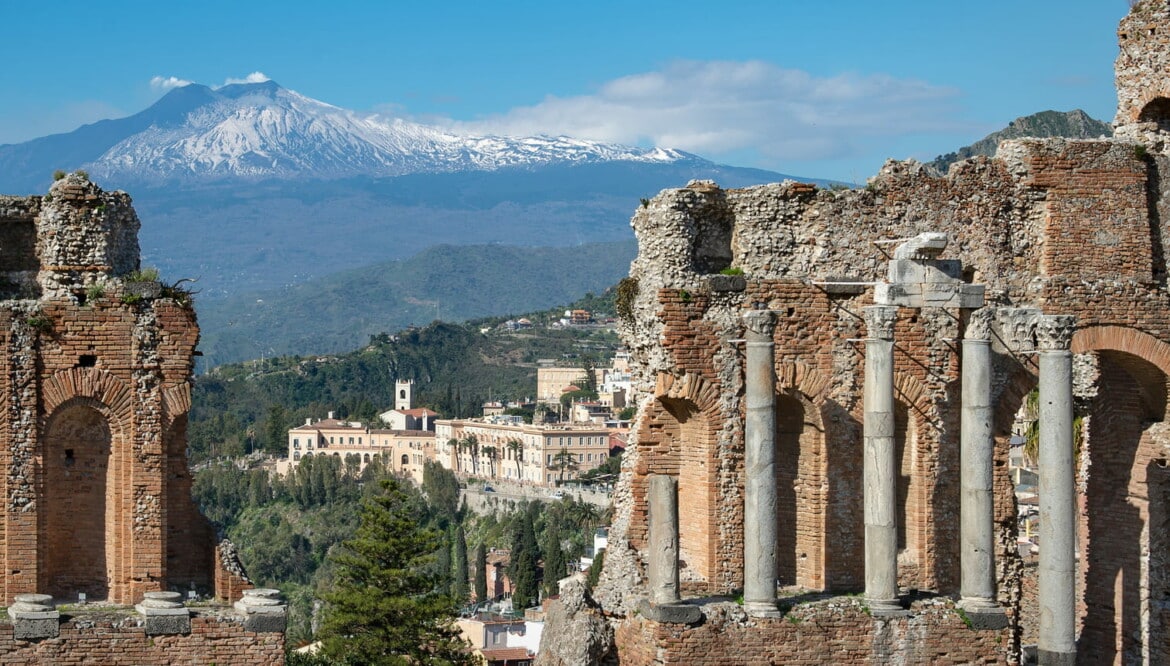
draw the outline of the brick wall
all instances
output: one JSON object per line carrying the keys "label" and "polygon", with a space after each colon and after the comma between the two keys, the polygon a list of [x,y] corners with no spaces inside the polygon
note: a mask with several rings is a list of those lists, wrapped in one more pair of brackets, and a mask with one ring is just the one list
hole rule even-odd
{"label": "brick wall", "polygon": [[0,619],[0,664],[52,664],[59,666],[90,664],[117,664],[127,666],[144,666],[229,664],[243,666],[270,666],[284,663],[283,633],[255,633],[244,630],[242,617],[220,612],[198,612],[192,617],[190,634],[148,636],[137,615],[114,611],[98,612],[78,612],[61,622],[59,637],[32,641],[16,640],[13,635],[13,626],[6,616]]}
{"label": "brick wall", "polygon": [[767,664],[818,665],[828,663],[871,664],[1014,664],[1014,642],[1010,630],[972,630],[948,602],[929,602],[918,605],[912,617],[876,621],[856,599],[840,599],[796,606],[783,619],[747,619],[741,609],[733,604],[711,604],[704,607],[705,623],[694,627],[657,623],[642,617],[633,617],[618,627],[615,640],[621,666],[705,666],[723,666]]}

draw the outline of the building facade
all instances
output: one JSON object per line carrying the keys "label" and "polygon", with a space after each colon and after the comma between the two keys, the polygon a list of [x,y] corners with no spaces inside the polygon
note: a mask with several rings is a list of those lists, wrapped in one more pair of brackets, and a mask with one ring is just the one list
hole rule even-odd
{"label": "building facade", "polygon": [[498,479],[544,486],[579,478],[581,474],[605,462],[609,456],[609,429],[592,424],[552,425],[525,424],[517,417],[504,417],[483,419],[452,420],[443,418],[436,422],[435,449],[438,462],[460,475],[486,479]]}

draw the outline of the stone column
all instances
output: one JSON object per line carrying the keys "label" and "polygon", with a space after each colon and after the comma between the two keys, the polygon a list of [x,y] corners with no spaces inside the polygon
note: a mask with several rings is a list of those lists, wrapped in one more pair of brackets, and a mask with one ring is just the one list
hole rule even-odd
{"label": "stone column", "polygon": [[894,436],[895,427],[893,338],[897,307],[880,305],[863,308],[869,336],[866,340],[864,391],[864,497],[866,601],[874,613],[901,611],[897,593],[897,546],[896,487],[897,471]]}
{"label": "stone column", "polygon": [[978,612],[997,609],[994,562],[993,499],[992,493],[994,444],[992,423],[991,392],[992,361],[991,356],[988,313],[982,309],[971,314],[962,344],[961,393],[961,603],[965,610]]}
{"label": "stone column", "polygon": [[754,310],[745,313],[746,342],[745,497],[744,524],[744,607],[750,616],[776,617],[780,615],[776,605],[777,549],[777,530],[775,458],[775,376],[773,332],[775,324],[775,315],[772,311]]}
{"label": "stone column", "polygon": [[1040,617],[1038,655],[1040,665],[1072,665],[1076,663],[1075,570],[1076,519],[1075,476],[1073,454],[1072,355],[1069,349],[1075,320],[1072,316],[1040,316],[1037,322],[1036,333],[1039,355],[1039,498],[1040,506],[1039,601]]}
{"label": "stone column", "polygon": [[642,614],[656,621],[690,623],[698,620],[701,614],[699,607],[682,605],[679,589],[679,555],[678,492],[677,479],[669,475],[658,474],[649,476],[648,506],[649,510],[649,542],[647,546],[649,598],[638,605]]}

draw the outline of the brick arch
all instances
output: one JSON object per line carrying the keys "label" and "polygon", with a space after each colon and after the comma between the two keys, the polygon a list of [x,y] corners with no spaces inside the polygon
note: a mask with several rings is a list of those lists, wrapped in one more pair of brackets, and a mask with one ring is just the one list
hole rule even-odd
{"label": "brick arch", "polygon": [[1124,352],[1140,358],[1154,365],[1166,375],[1170,377],[1170,344],[1138,329],[1120,326],[1092,326],[1084,328],[1078,328],[1073,337],[1070,350],[1075,354],[1104,350],[1108,350]]}
{"label": "brick arch", "polygon": [[184,383],[163,390],[162,395],[163,417],[163,431],[169,430],[176,418],[184,416],[191,410],[191,389],[190,384]]}
{"label": "brick arch", "polygon": [[1167,379],[1170,374],[1170,344],[1138,329],[1119,326],[1096,326],[1076,331],[1071,348],[1078,353],[1095,352],[1098,358],[1097,395],[1088,406],[1082,457],[1087,459],[1090,474],[1083,481],[1083,509],[1079,521],[1083,572],[1082,587],[1085,609],[1081,616],[1081,642],[1087,657],[1097,662],[1140,662],[1145,638],[1150,642],[1144,647],[1156,651],[1166,646],[1167,624],[1158,610],[1168,594],[1163,582],[1169,572],[1165,557],[1156,557],[1158,514],[1165,509],[1158,502],[1166,495],[1168,479],[1152,471],[1165,459],[1170,437],[1166,421]]}
{"label": "brick arch", "polygon": [[78,367],[56,372],[42,384],[42,395],[46,426],[58,408],[70,401],[79,398],[84,398],[92,400],[96,408],[104,414],[110,423],[111,429],[121,432],[128,430],[132,418],[133,404],[133,393],[125,382],[105,371],[95,368]]}
{"label": "brick arch", "polygon": [[828,564],[828,508],[838,493],[833,493],[826,444],[829,435],[826,431],[829,377],[799,360],[782,360],[777,367],[776,457],[778,534],[777,557],[779,578],[783,584],[795,584],[808,589],[823,590],[829,586]]}
{"label": "brick arch", "polygon": [[657,378],[655,392],[639,420],[637,441],[639,454],[631,484],[634,507],[629,534],[632,545],[640,549],[648,546],[648,483],[650,474],[666,474],[676,476],[679,482],[679,515],[680,575],[685,589],[697,592],[721,591],[726,581],[729,563],[719,556],[724,539],[718,519],[718,431],[722,421],[718,405],[719,389],[704,377],[689,373],[680,374],[662,373]]}

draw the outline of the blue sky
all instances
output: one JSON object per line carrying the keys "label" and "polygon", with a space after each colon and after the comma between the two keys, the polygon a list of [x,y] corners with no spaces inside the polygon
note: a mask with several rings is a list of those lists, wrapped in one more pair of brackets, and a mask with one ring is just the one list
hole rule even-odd
{"label": "blue sky", "polygon": [[216,86],[256,71],[308,96],[342,107],[392,114],[472,132],[561,134],[626,143],[681,148],[724,163],[766,168],[797,175],[863,181],[889,157],[926,159],[972,142],[1019,116],[1047,109],[1080,109],[1110,122],[1116,106],[1112,75],[1117,22],[1128,10],[1128,0],[981,0],[977,2],[786,2],[596,1],[588,2],[297,2],[116,2],[23,2],[0,0],[0,18],[7,27],[0,49],[0,143],[12,143],[139,111],[166,92],[166,81],[181,80]]}

